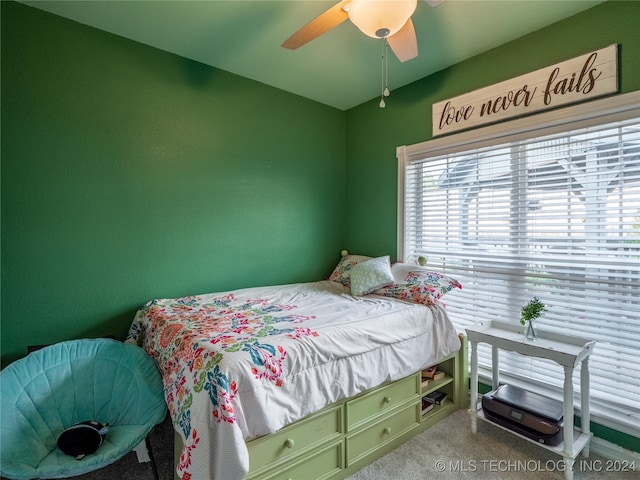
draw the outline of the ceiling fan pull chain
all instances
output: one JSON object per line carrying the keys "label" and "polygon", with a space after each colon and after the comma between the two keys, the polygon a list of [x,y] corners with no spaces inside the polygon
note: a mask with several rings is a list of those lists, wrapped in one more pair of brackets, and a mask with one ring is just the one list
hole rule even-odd
{"label": "ceiling fan pull chain", "polygon": [[385,38],[381,38],[382,43],[381,48],[381,99],[379,103],[379,108],[385,108],[386,105],[384,100],[384,96],[388,96],[388,90],[385,86],[385,45],[386,41]]}
{"label": "ceiling fan pull chain", "polygon": [[388,86],[388,43],[387,38],[383,39],[384,43],[385,55],[385,88],[383,92],[384,97],[385,96],[389,96],[390,92]]}

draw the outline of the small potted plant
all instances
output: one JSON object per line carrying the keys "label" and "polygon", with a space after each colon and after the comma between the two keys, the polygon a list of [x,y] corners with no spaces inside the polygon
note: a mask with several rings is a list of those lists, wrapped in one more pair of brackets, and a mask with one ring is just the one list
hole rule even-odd
{"label": "small potted plant", "polygon": [[534,298],[522,306],[521,313],[520,323],[526,327],[525,334],[525,338],[528,340],[535,340],[537,336],[533,322],[533,320],[537,319],[543,312],[547,311],[545,304],[536,297]]}

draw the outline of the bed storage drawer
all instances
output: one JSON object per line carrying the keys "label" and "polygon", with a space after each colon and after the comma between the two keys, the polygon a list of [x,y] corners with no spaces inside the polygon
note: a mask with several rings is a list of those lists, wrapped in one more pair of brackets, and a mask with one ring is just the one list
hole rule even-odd
{"label": "bed storage drawer", "polygon": [[272,435],[258,438],[246,443],[249,451],[250,465],[249,478],[258,473],[265,467],[270,468],[275,464],[289,460],[298,454],[315,448],[324,443],[342,438],[343,428],[342,405],[334,405],[284,428]]}
{"label": "bed storage drawer", "polygon": [[358,432],[347,436],[346,443],[347,467],[360,459],[374,452],[388,443],[411,430],[420,426],[421,414],[421,410],[420,405],[414,403],[385,418],[370,426],[365,428]]}
{"label": "bed storage drawer", "polygon": [[374,421],[382,415],[386,416],[388,412],[408,401],[415,400],[420,396],[420,380],[416,374],[386,385],[372,391],[347,402],[346,407],[347,433],[362,426],[371,421]]}
{"label": "bed storage drawer", "polygon": [[267,473],[260,479],[269,480],[306,480],[313,479],[318,480],[327,479],[340,472],[344,468],[343,441],[338,441],[316,450],[307,455],[303,455],[296,461],[285,464],[282,468]]}

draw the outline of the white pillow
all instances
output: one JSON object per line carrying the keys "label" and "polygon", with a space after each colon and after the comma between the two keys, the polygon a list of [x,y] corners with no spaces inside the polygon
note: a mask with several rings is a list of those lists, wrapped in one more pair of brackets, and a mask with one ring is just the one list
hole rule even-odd
{"label": "white pillow", "polygon": [[351,286],[351,293],[354,295],[365,295],[385,286],[392,284],[394,281],[394,277],[391,271],[390,260],[390,256],[383,256],[359,263],[352,268],[350,276]]}

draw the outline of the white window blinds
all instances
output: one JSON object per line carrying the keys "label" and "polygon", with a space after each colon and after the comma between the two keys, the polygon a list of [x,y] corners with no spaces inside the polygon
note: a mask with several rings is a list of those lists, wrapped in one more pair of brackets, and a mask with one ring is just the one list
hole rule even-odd
{"label": "white window blinds", "polygon": [[[519,323],[521,306],[536,295],[549,309],[537,323],[537,328],[597,340],[590,362],[592,396],[615,410],[625,411],[637,423],[640,412],[640,115],[637,93],[621,115],[601,114],[599,110],[576,123],[571,109],[565,109],[565,120],[559,123],[555,112],[553,125],[534,126],[542,116],[510,124],[515,130],[506,133],[500,125],[489,130],[490,135],[457,136],[398,149],[400,164],[399,257],[409,262],[425,255],[429,265],[460,280],[464,288],[444,298],[448,313],[459,330],[481,319]],[[546,361],[502,352],[501,371],[532,383],[562,386],[563,369],[551,368]],[[479,350],[479,361],[490,367],[490,349]]]}

